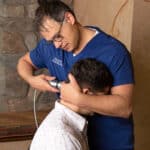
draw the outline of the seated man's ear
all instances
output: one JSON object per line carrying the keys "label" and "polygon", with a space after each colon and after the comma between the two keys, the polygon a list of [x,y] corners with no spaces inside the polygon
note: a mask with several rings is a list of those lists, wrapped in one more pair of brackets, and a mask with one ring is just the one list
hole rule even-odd
{"label": "seated man's ear", "polygon": [[87,88],[83,88],[82,91],[84,94],[88,94],[91,95],[93,93]]}

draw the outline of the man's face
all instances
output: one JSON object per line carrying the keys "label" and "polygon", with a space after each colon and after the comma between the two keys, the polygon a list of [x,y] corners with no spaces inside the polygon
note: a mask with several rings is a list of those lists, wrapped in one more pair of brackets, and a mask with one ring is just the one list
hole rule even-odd
{"label": "man's face", "polygon": [[57,22],[54,20],[47,17],[46,16],[43,20],[43,23],[41,27],[40,28],[40,33],[44,39],[50,42],[53,42],[56,48],[61,48],[65,50],[66,51],[70,52],[74,50],[77,47],[78,43],[78,39],[79,35],[77,31],[72,24],[69,23],[64,20],[62,23]]}

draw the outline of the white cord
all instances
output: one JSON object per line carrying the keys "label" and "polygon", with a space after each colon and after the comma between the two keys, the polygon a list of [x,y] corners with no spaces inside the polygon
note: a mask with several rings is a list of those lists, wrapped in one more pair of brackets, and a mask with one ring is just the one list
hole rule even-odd
{"label": "white cord", "polygon": [[37,90],[35,88],[34,93],[34,97],[33,101],[34,101],[33,107],[34,113],[35,124],[37,129],[38,129],[38,124],[36,110],[36,96]]}

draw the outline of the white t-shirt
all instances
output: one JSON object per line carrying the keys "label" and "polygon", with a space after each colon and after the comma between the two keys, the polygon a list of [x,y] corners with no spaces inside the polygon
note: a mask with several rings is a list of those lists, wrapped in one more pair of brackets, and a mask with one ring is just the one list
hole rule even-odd
{"label": "white t-shirt", "polygon": [[35,134],[31,144],[30,150],[88,150],[88,147],[86,133],[87,122],[85,118],[76,113],[65,106],[56,101],[54,109],[50,112],[41,124]]}

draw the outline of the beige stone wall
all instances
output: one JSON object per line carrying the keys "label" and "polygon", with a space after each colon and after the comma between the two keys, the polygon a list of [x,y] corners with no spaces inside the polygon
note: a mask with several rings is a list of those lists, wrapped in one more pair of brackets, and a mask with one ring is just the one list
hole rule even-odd
{"label": "beige stone wall", "polygon": [[0,3],[0,112],[22,110],[22,111],[27,110],[32,108],[28,107],[27,103],[26,98],[28,91],[28,85],[19,77],[16,69],[16,65],[18,60],[23,54],[31,49],[36,45],[37,41],[38,38],[33,26],[33,16],[34,18],[33,12],[37,6],[37,4],[36,0],[7,0],[3,1],[1,0]]}
{"label": "beige stone wall", "polygon": [[[27,83],[20,78],[17,72],[16,66],[19,58],[27,52],[33,49],[36,45],[38,41],[38,35],[35,30],[33,22],[35,10],[38,7],[37,0],[0,0],[0,112],[25,111],[33,109],[33,89],[29,87]],[[50,93],[44,93],[40,92],[37,96],[38,101],[37,102],[37,111],[46,107],[48,110],[51,106],[50,100],[54,101],[54,94]]]}
{"label": "beige stone wall", "polygon": [[74,9],[80,22],[85,25],[98,25],[102,29],[108,33],[114,36],[118,39],[122,41],[128,48],[130,51],[131,41],[132,25],[133,5],[133,0],[81,0],[74,0]]}

